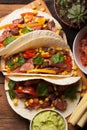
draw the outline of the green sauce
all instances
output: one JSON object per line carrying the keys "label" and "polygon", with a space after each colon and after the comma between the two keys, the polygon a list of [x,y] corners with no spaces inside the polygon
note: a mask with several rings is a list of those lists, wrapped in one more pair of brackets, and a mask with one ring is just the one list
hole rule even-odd
{"label": "green sauce", "polygon": [[33,120],[31,126],[31,130],[66,130],[66,125],[65,121],[61,115],[54,111],[52,111],[46,110],[48,111],[43,111],[36,115]]}

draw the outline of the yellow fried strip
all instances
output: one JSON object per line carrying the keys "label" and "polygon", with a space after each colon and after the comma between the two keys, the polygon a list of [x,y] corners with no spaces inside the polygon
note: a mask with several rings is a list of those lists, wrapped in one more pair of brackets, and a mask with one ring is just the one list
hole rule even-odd
{"label": "yellow fried strip", "polygon": [[2,26],[0,26],[0,30],[1,30],[8,27],[8,26],[12,26],[12,24],[6,24]]}
{"label": "yellow fried strip", "polygon": [[56,74],[56,71],[55,70],[47,69],[30,69],[32,70],[28,70],[27,73],[45,73],[52,74]]}

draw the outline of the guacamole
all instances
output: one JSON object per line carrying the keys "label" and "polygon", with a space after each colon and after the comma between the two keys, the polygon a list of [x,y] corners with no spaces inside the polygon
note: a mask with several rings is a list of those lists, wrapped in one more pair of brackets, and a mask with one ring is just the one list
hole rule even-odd
{"label": "guacamole", "polygon": [[55,111],[47,110],[48,111],[43,111],[36,115],[33,120],[31,126],[31,130],[66,130],[66,125],[64,120],[62,116]]}

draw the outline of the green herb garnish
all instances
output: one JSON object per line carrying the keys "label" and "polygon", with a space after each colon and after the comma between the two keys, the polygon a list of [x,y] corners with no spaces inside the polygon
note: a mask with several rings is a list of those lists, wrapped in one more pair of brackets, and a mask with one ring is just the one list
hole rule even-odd
{"label": "green herb garnish", "polygon": [[11,99],[14,99],[16,96],[13,90],[14,90],[15,84],[15,82],[11,80],[10,80],[8,84],[9,89],[8,92]]}
{"label": "green herb garnish", "polygon": [[16,96],[17,95],[13,92],[14,91],[9,89],[8,92],[11,99],[14,99]]}
{"label": "green herb garnish", "polygon": [[25,26],[22,31],[23,34],[25,34],[29,32],[34,31],[32,29],[26,26]]}
{"label": "green herb garnish", "polygon": [[36,90],[38,94],[38,96],[44,96],[48,94],[48,88],[46,83],[44,82],[40,82],[38,85],[37,90]]}
{"label": "green herb garnish", "polygon": [[25,63],[25,59],[22,57],[18,57],[17,65],[20,67],[21,66]]}
{"label": "green herb garnish", "polygon": [[14,41],[16,38],[11,36],[8,36],[4,41],[4,45],[6,46],[10,43]]}
{"label": "green herb garnish", "polygon": [[33,61],[35,65],[41,65],[44,61],[44,60],[41,56],[40,54],[38,55],[37,56],[33,58]]}
{"label": "green herb garnish", "polygon": [[65,92],[64,91],[64,96],[67,98],[72,99],[70,100],[76,99],[77,89],[77,87],[75,86],[70,86],[70,88],[69,86]]}
{"label": "green herb garnish", "polygon": [[15,85],[15,82],[11,80],[10,80],[8,84],[9,89],[14,89]]}
{"label": "green herb garnish", "polygon": [[10,60],[12,61],[9,61],[8,66],[10,69],[14,69],[14,61]]}
{"label": "green herb garnish", "polygon": [[60,63],[64,61],[64,56],[60,53],[59,52],[57,53],[51,57],[52,61],[55,63]]}

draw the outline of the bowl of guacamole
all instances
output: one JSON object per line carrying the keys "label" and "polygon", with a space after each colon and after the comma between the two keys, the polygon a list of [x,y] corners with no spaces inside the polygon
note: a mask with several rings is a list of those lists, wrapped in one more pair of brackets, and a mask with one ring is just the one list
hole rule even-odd
{"label": "bowl of guacamole", "polygon": [[68,126],[66,120],[59,111],[47,109],[40,111],[33,117],[33,118],[30,123],[30,130],[68,130]]}

